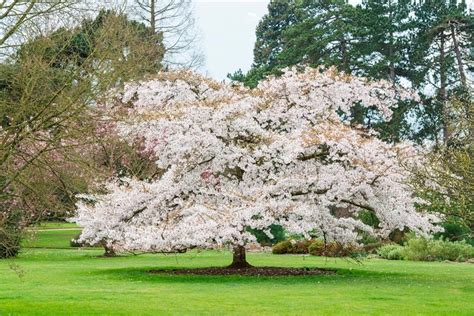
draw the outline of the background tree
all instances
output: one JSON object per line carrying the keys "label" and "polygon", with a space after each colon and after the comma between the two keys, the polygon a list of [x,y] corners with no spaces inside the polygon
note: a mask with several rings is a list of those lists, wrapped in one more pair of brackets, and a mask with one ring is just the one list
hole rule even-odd
{"label": "background tree", "polygon": [[451,121],[448,100],[456,95],[466,99],[469,93],[470,85],[467,78],[467,65],[472,58],[470,51],[474,44],[472,35],[473,25],[472,13],[467,11],[466,1],[452,1],[438,0],[436,1],[420,1],[414,8],[416,16],[416,32],[413,40],[415,47],[411,56],[413,68],[419,70],[413,77],[412,83],[426,94],[423,106],[418,110],[422,113],[418,116],[434,117],[434,119],[426,120],[420,120],[420,133],[427,138],[436,141],[434,143],[447,145],[452,133],[449,126]]}
{"label": "background tree", "polygon": [[253,50],[254,54],[254,61],[251,69],[244,75],[240,69],[232,74],[228,74],[229,78],[236,81],[244,82],[246,86],[252,87],[256,87],[259,81],[271,74],[281,74],[279,63],[277,57],[284,47],[283,40],[283,32],[301,19],[298,16],[297,10],[301,5],[303,1],[295,0],[290,1],[279,0],[275,1],[271,1],[268,6],[268,12],[259,23],[256,29],[256,42]]}
{"label": "background tree", "polygon": [[393,118],[389,123],[382,121],[377,112],[355,105],[348,119],[355,123],[376,129],[384,139],[397,142],[403,139],[410,139],[420,143],[428,141],[440,144],[441,139],[449,138],[449,128],[442,125],[449,113],[449,109],[443,110],[443,103],[453,92],[471,84],[469,69],[472,47],[472,13],[467,11],[465,2],[443,0],[414,2],[406,0],[363,1],[360,5],[353,6],[342,0],[289,2],[286,6],[277,1],[270,1],[268,14],[264,16],[257,30],[256,52],[268,49],[268,53],[255,53],[253,67],[246,75],[239,71],[228,77],[254,88],[261,79],[271,74],[280,75],[282,68],[300,64],[313,66],[322,65],[334,65],[345,72],[375,79],[384,79],[416,88],[422,97],[420,102],[400,102],[394,110]]}
{"label": "background tree", "polygon": [[281,51],[283,46],[283,33],[285,30],[299,21],[297,10],[302,1],[272,1],[268,7],[268,12],[259,23],[256,30],[256,40],[254,50],[254,67],[268,66],[272,66],[277,62],[276,58]]}
{"label": "background tree", "polygon": [[[445,146],[430,154],[430,164],[419,170],[416,184],[421,195],[432,202],[429,206],[421,206],[429,211],[442,213],[445,217],[445,229],[444,237],[456,240],[463,239],[474,241],[474,139],[470,131],[474,123],[473,117],[474,107],[471,101],[451,99],[447,101],[452,113],[451,118],[455,121],[450,123],[450,127],[453,132],[451,136],[451,146]],[[463,112],[467,109],[472,112],[468,115]],[[464,102],[471,102],[468,107]]]}
{"label": "background tree", "polygon": [[77,1],[42,1],[34,0],[30,1],[12,0],[5,0],[0,3],[0,48],[3,54],[7,52],[11,52],[11,48],[19,45],[28,33],[28,28],[36,28],[38,20],[47,16],[68,14],[70,12],[77,12]]}
{"label": "background tree", "polygon": [[[104,174],[110,175],[111,169],[101,170],[94,167],[101,163],[94,160],[100,147],[98,130],[103,129],[105,122],[98,121],[96,103],[125,80],[138,79],[149,73],[156,73],[161,67],[163,51],[159,36],[152,36],[145,25],[128,20],[125,15],[109,11],[103,11],[94,19],[85,21],[77,27],[61,28],[46,36],[35,37],[24,44],[3,64],[0,81],[0,198],[0,226],[7,227],[12,234],[17,235],[32,221],[59,210],[63,214],[73,207],[75,194],[86,190],[91,181]],[[10,247],[9,239],[5,237],[0,242],[6,248]],[[8,250],[3,253],[14,253]],[[110,139],[104,137],[103,142]]]}
{"label": "background tree", "polygon": [[198,35],[193,14],[193,8],[190,0],[134,0],[132,3],[134,4],[133,8],[138,16],[140,21],[144,22],[148,26],[151,33],[158,35],[163,38],[165,51],[165,63],[172,65],[176,65],[189,68],[197,68],[201,66],[203,62],[203,56],[198,47]]}
{"label": "background tree", "polygon": [[385,0],[381,1],[369,0],[365,0],[359,8],[356,24],[356,28],[360,38],[360,42],[357,48],[362,59],[358,68],[362,74],[371,78],[381,79],[385,79],[398,84],[402,79],[409,80],[411,78],[409,61],[410,49],[411,33],[413,26],[413,22],[410,16],[412,9],[410,0]]}
{"label": "background tree", "polygon": [[279,64],[283,66],[289,66],[301,63],[314,66],[322,65],[329,66],[335,66],[341,71],[348,73],[352,73],[351,67],[354,63],[350,61],[355,56],[351,55],[351,47],[355,39],[352,31],[353,19],[356,15],[354,11],[354,7],[347,4],[347,1],[342,0],[340,1],[305,1],[297,10],[301,22],[292,25],[282,32],[283,41],[285,48],[278,56]]}

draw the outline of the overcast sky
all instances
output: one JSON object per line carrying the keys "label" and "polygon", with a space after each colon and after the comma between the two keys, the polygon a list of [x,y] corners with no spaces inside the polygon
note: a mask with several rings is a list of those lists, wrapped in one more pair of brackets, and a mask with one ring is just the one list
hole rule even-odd
{"label": "overcast sky", "polygon": [[[235,71],[240,68],[245,71],[249,69],[253,60],[253,48],[255,40],[255,29],[260,19],[267,11],[267,5],[270,0],[194,0],[195,14],[197,25],[200,30],[202,41],[201,45],[206,58],[206,62],[202,72],[216,79],[221,80],[225,79],[227,74]],[[351,0],[350,3],[357,3],[359,0]],[[474,0],[468,0],[467,2],[472,4]]]}
{"label": "overcast sky", "polygon": [[202,71],[212,77],[219,80],[225,79],[227,74],[235,71],[241,68],[246,71],[250,68],[253,58],[253,47],[255,40],[255,30],[258,23],[261,18],[267,11],[268,0],[242,0],[238,1],[212,0],[195,0],[195,15],[202,39],[202,48],[205,54],[206,62]]}

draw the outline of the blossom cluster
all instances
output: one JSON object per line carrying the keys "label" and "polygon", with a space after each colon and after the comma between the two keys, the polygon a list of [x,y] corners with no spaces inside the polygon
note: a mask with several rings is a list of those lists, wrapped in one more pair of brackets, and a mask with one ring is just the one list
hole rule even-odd
{"label": "blossom cluster", "polygon": [[[341,119],[341,113],[349,114],[354,103],[377,109],[385,119],[389,119],[398,98],[412,98],[410,91],[394,91],[389,83],[382,81],[374,82],[338,73],[333,68],[299,70],[289,69],[280,77],[267,79],[251,90],[238,85],[219,83],[189,72],[163,73],[151,80],[127,84],[123,92],[106,107],[109,116],[117,118],[116,129],[120,136],[133,144],[139,140],[143,151],[150,152],[161,172],[161,177],[149,181],[123,178],[106,183],[106,194],[93,196],[80,202],[74,220],[84,228],[81,239],[93,243],[104,240],[118,251],[176,251],[195,247],[208,248],[225,245],[243,245],[255,239],[247,228],[260,229],[272,237],[268,227],[273,224],[281,225],[288,233],[305,235],[316,234],[331,240],[347,243],[357,242],[361,232],[385,238],[394,230],[407,228],[417,233],[426,235],[435,230],[436,217],[417,212],[414,205],[418,202],[408,182],[410,175],[404,165],[418,160],[416,150],[409,144],[388,144],[376,138],[370,131],[352,127]],[[357,215],[362,211],[373,213],[380,220],[377,228],[364,224]]]}

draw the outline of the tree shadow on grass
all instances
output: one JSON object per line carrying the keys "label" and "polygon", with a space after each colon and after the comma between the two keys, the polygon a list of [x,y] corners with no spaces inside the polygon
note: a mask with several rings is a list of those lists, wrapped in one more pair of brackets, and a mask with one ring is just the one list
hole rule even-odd
{"label": "tree shadow on grass", "polygon": [[[384,272],[372,271],[349,268],[343,268],[335,269],[335,274],[307,275],[277,276],[257,276],[235,275],[207,275],[185,274],[173,274],[171,271],[178,268],[175,266],[160,266],[159,270],[170,270],[170,272],[151,273],[150,271],[158,269],[155,265],[150,267],[131,268],[103,269],[92,272],[95,274],[109,277],[119,280],[159,283],[192,283],[215,284],[227,282],[246,283],[277,282],[280,284],[311,283],[320,283],[340,281],[354,282],[360,280],[374,281],[379,280],[389,281],[409,277],[407,274],[395,272]],[[178,267],[181,269],[191,269],[199,267]]]}

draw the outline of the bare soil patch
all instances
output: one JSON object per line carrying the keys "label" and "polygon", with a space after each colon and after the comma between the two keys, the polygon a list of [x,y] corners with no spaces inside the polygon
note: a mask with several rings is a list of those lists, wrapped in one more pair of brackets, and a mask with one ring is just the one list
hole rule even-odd
{"label": "bare soil patch", "polygon": [[188,274],[195,275],[219,275],[226,276],[230,275],[253,276],[295,276],[318,275],[328,275],[335,274],[336,270],[316,268],[296,268],[274,267],[249,267],[237,269],[238,268],[220,267],[213,267],[211,268],[178,269],[149,270],[149,272],[153,274],[159,274],[164,273],[171,274],[184,275]]}

